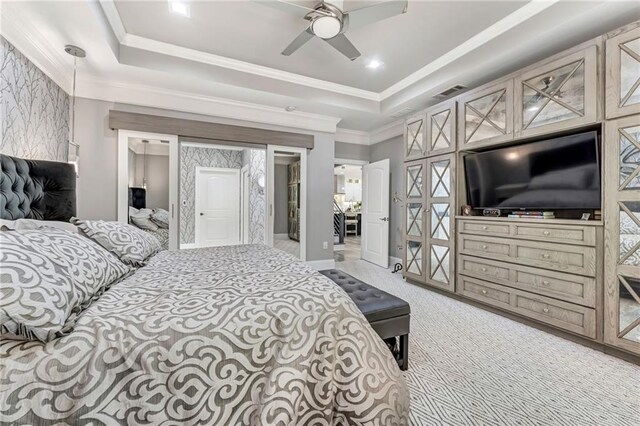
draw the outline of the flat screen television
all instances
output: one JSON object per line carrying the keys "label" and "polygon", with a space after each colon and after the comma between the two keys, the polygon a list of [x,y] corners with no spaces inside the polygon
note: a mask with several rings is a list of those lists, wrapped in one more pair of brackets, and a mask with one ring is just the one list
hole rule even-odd
{"label": "flat screen television", "polygon": [[601,184],[598,136],[596,130],[583,133],[469,154],[464,157],[464,162],[468,201],[473,208],[493,208],[519,210],[601,209]]}

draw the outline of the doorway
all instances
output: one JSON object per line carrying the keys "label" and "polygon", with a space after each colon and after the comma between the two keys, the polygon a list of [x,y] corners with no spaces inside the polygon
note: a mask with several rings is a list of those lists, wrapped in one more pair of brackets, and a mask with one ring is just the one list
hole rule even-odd
{"label": "doorway", "polygon": [[306,260],[306,149],[300,148],[269,146],[268,150],[269,214],[268,239],[270,245],[302,260]]}
{"label": "doorway", "polygon": [[195,201],[195,243],[197,247],[205,247],[229,245],[241,244],[241,206],[240,169],[232,169],[201,167],[196,167]]}
{"label": "doorway", "polygon": [[334,260],[339,261],[346,261],[357,260],[361,258],[362,219],[362,165],[345,163],[340,162],[334,166]]}

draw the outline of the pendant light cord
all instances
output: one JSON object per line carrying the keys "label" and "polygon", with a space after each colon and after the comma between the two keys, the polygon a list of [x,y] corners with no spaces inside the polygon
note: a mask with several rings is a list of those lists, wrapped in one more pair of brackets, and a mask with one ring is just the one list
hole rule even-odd
{"label": "pendant light cord", "polygon": [[75,101],[76,85],[77,63],[77,58],[78,57],[74,56],[74,71],[73,75],[72,98],[72,121],[71,134],[72,132],[71,139],[72,141],[75,145]]}

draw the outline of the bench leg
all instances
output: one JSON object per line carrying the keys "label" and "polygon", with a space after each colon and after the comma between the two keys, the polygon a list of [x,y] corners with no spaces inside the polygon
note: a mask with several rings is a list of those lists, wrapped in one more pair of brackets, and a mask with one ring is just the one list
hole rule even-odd
{"label": "bench leg", "polygon": [[410,335],[406,334],[399,337],[399,355],[400,357],[399,362],[399,366],[402,371],[406,371],[408,368],[408,354],[409,336]]}

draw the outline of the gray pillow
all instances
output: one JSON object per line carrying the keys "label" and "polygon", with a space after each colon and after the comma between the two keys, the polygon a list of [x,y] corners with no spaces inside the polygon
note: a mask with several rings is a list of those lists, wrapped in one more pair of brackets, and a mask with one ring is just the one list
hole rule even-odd
{"label": "gray pillow", "polygon": [[130,273],[131,269],[101,247],[79,234],[52,228],[44,228],[35,230],[19,230],[0,232],[0,333],[48,342],[73,326],[73,321],[81,311],[110,286]]}
{"label": "gray pillow", "polygon": [[151,215],[151,220],[161,228],[165,229],[169,229],[169,211],[162,209],[158,208],[153,210],[153,212]]}
{"label": "gray pillow", "polygon": [[152,235],[142,230],[130,225],[118,222],[95,220],[82,220],[72,217],[71,222],[77,225],[82,234],[90,238],[112,253],[119,257],[122,262],[128,265],[135,266],[144,266],[148,258],[152,256],[162,249],[158,240]]}
{"label": "gray pillow", "polygon": [[77,233],[78,231],[75,225],[69,222],[28,219],[6,220],[2,219],[0,222],[0,228],[3,230],[15,230],[40,229],[44,227],[62,229],[70,232]]}
{"label": "gray pillow", "polygon": [[152,211],[147,209],[142,209],[136,214],[130,215],[131,222],[136,226],[141,229],[145,230],[156,231],[158,230],[158,225],[152,221],[151,217]]}

